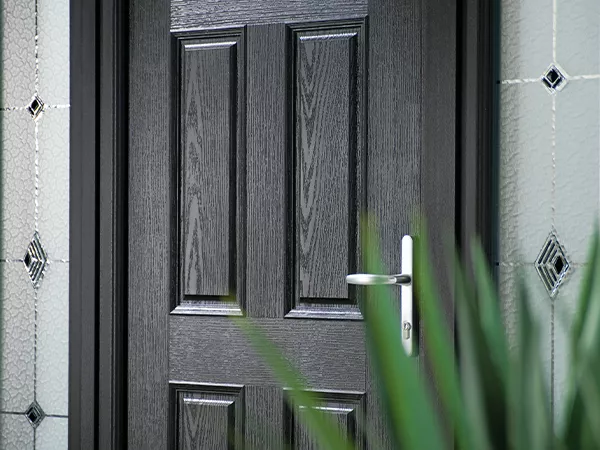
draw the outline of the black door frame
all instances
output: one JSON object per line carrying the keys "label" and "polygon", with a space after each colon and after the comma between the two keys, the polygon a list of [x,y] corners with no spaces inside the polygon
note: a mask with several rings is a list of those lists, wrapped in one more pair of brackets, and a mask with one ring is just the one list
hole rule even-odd
{"label": "black door frame", "polygon": [[[70,133],[70,250],[69,449],[126,448],[127,399],[127,265],[128,71],[128,0],[71,0],[70,55],[71,112]],[[497,40],[495,36],[496,2],[481,2],[477,0],[423,0],[423,89],[435,93],[435,104],[424,104],[424,162],[428,168],[424,176],[431,182],[445,183],[450,187],[447,199],[438,199],[434,207],[453,208],[447,212],[455,219],[456,238],[461,248],[467,248],[472,237],[480,236],[490,261],[495,248],[496,231],[493,167],[495,163],[495,80]],[[447,170],[446,162],[432,149],[455,142],[455,173]],[[445,309],[447,323],[453,327],[454,314],[451,293]],[[434,228],[429,234],[441,238],[443,230]],[[428,187],[425,181],[423,193],[427,210]],[[441,273],[444,264],[441,260],[435,269]]]}

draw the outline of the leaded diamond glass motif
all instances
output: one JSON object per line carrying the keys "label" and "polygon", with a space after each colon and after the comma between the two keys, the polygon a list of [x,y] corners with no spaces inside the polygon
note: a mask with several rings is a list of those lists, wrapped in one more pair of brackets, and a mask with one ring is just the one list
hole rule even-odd
{"label": "leaded diamond glass motif", "polygon": [[27,108],[31,115],[34,120],[38,119],[42,113],[44,108],[44,103],[38,95],[35,95]]}
{"label": "leaded diamond glass motif", "polygon": [[548,292],[552,299],[556,295],[560,286],[569,272],[570,267],[570,263],[566,256],[566,254],[555,233],[551,233],[548,237],[535,263],[536,270]]}
{"label": "leaded diamond glass motif", "polygon": [[38,287],[43,277],[44,271],[46,267],[48,258],[46,253],[41,243],[39,234],[36,231],[28,247],[23,261],[27,270],[34,287]]}
{"label": "leaded diamond glass motif", "polygon": [[44,418],[45,417],[45,413],[37,402],[38,401],[34,401],[27,410],[25,414],[31,424],[35,429],[39,425]]}
{"label": "leaded diamond glass motif", "polygon": [[552,64],[548,68],[541,78],[542,82],[550,93],[554,93],[554,92],[562,89],[567,82],[566,78],[561,71],[556,65]]}

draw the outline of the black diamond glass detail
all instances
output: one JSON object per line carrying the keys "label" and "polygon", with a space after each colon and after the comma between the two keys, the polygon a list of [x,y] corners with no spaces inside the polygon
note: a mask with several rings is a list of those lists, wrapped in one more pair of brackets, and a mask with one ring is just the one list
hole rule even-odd
{"label": "black diamond glass detail", "polygon": [[39,235],[36,231],[28,247],[25,255],[23,261],[33,284],[37,288],[42,279],[48,260],[47,255],[41,243]]}
{"label": "black diamond glass detail", "polygon": [[559,69],[555,66],[551,65],[542,77],[542,81],[549,91],[554,92],[560,88],[566,83],[566,79]]}
{"label": "black diamond glass detail", "polygon": [[554,264],[554,265],[556,272],[560,274],[565,266],[564,261],[562,257],[558,256],[555,261]]}
{"label": "black diamond glass detail", "polygon": [[553,297],[557,294],[559,288],[568,274],[570,269],[570,263],[567,258],[564,250],[562,246],[559,242],[556,234],[551,233],[548,237],[535,263],[536,270],[550,296]]}
{"label": "black diamond glass detail", "polygon": [[44,106],[44,104],[42,100],[41,100],[39,96],[35,95],[32,100],[27,109],[30,113],[31,114],[33,119],[37,119],[41,114],[43,110]]}
{"label": "black diamond glass detail", "polygon": [[34,401],[27,410],[25,414],[28,419],[33,427],[36,428],[41,422],[45,417],[45,413],[37,402],[38,401]]}

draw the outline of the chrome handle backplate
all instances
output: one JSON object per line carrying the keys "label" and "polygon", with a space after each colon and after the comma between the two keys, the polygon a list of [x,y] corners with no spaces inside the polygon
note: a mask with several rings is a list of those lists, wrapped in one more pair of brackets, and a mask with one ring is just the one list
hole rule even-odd
{"label": "chrome handle backplate", "polygon": [[413,356],[417,353],[415,347],[416,339],[414,330],[413,299],[413,240],[411,236],[405,235],[402,240],[401,259],[402,273],[394,275],[363,274],[365,273],[347,275],[346,280],[348,284],[361,285],[401,285],[401,310],[402,332],[402,344],[405,351],[408,356]]}

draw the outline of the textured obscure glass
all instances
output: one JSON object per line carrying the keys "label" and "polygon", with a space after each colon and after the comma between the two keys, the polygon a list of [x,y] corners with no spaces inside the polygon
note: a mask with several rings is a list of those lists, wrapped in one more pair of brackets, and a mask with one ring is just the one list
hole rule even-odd
{"label": "textured obscure glass", "polygon": [[501,0],[501,11],[501,75],[501,79],[518,79],[539,77],[552,60],[552,21],[553,17],[552,6],[552,0],[525,0],[521,1],[509,0]]}
{"label": "textured obscure glass", "polygon": [[499,224],[500,233],[499,254],[500,261],[510,263],[533,263],[540,252],[541,247],[549,233],[552,219],[553,166],[552,147],[552,98],[540,83],[527,83],[516,85],[501,85],[501,103],[500,117],[501,129],[500,142],[499,195],[500,201]]}
{"label": "textured obscure glass", "polygon": [[7,449],[32,450],[34,447],[34,430],[26,416],[22,415],[0,413],[0,448]]}
{"label": "textured obscure glass", "polygon": [[2,43],[2,56],[3,60],[2,73],[2,107],[25,107],[32,97],[35,79],[35,1],[3,0],[2,5],[3,34]]}
{"label": "textured obscure glass", "polygon": [[68,264],[58,262],[50,263],[45,279],[38,290],[38,329],[37,362],[38,366],[37,387],[37,396],[40,403],[48,414],[61,415],[67,415],[68,411],[68,273],[69,275]]}
{"label": "textured obscure glass", "polygon": [[38,0],[38,16],[39,38],[38,52],[39,62],[39,80],[40,92],[45,102],[54,105],[69,105],[69,99],[69,40],[69,2],[62,0],[43,1]]}
{"label": "textured obscure glass", "polygon": [[5,111],[0,113],[2,132],[2,151],[0,156],[2,160],[2,191],[1,206],[2,238],[0,246],[0,258],[9,259],[22,258],[33,234],[35,223],[34,219],[35,201],[35,125],[27,111]]}
{"label": "textured obscure glass", "polygon": [[598,219],[598,204],[600,192],[600,148],[600,79],[573,81],[562,91],[556,95],[556,152],[555,161],[556,171],[555,204],[556,210],[555,225],[569,255],[577,264],[586,262],[589,239],[595,223]]}
{"label": "textured obscure glass", "polygon": [[69,246],[69,113],[69,109],[49,109],[39,123],[39,231],[44,240],[44,244],[52,259],[68,260]]}
{"label": "textured obscure glass", "polygon": [[600,41],[600,3],[596,0],[557,0],[556,19],[556,56],[561,65],[569,70],[569,73],[578,74],[598,74],[600,65],[600,53],[597,46]]}
{"label": "textured obscure glass", "polygon": [[69,0],[4,0],[2,11],[4,29],[3,38],[2,101],[0,112],[2,135],[1,161],[2,165],[1,181],[0,297],[2,310],[0,359],[2,383],[0,390],[0,449],[67,449],[68,381],[69,173]]}
{"label": "textured obscure glass", "polygon": [[16,262],[0,262],[0,277],[2,293],[2,321],[1,352],[2,363],[0,399],[0,412],[25,412],[34,398],[34,341],[35,327],[34,292],[30,279],[22,263]]}
{"label": "textured obscure glass", "polygon": [[568,361],[568,331],[571,323],[582,273],[586,264],[587,247],[600,211],[600,5],[597,0],[530,0],[524,1],[502,0],[501,11],[499,152],[499,239],[497,263],[504,310],[509,333],[514,333],[515,314],[513,286],[518,275],[524,275],[531,293],[530,301],[542,333],[542,358],[545,363],[557,421],[560,426]]}
{"label": "textured obscure glass", "polygon": [[36,450],[43,450],[68,449],[68,421],[66,418],[58,417],[46,417],[44,421],[39,426],[36,431]]}

